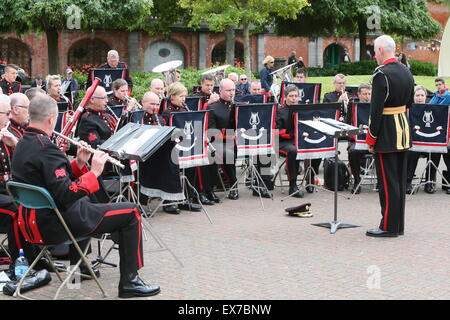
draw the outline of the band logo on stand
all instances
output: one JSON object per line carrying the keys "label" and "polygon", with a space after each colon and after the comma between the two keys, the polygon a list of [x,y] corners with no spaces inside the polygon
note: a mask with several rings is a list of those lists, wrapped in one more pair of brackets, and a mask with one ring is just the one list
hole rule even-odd
{"label": "band logo on stand", "polygon": [[409,111],[409,118],[411,130],[412,144],[411,151],[422,152],[443,153],[447,153],[447,146],[449,139],[450,106],[446,105],[413,104]]}
{"label": "band logo on stand", "polygon": [[339,104],[332,103],[332,104],[300,105],[290,106],[293,118],[294,139],[297,150],[297,160],[325,158],[334,156],[336,147],[336,143],[333,138],[323,134],[304,124],[300,121],[309,120],[315,120],[317,121],[323,118],[329,118],[338,120],[340,115],[339,109]]}
{"label": "band logo on stand", "polygon": [[198,111],[202,110],[203,105],[201,96],[187,96],[186,99],[185,103],[186,103],[188,110],[194,111]]}
{"label": "band logo on stand", "polygon": [[247,155],[253,156],[256,155],[265,155],[275,153],[274,148],[275,138],[276,108],[276,104],[252,104],[250,105],[237,105],[236,108],[235,118],[236,128],[236,135],[237,157]]}
{"label": "band logo on stand", "polygon": [[107,92],[113,91],[112,90],[112,82],[113,82],[118,79],[125,79],[126,73],[126,69],[122,68],[111,69],[107,68],[92,68],[89,72],[89,76],[93,82],[96,77],[102,79],[102,82],[99,84],[104,87]]}
{"label": "band logo on stand", "polygon": [[355,142],[355,150],[368,150],[368,146],[366,142],[366,135],[368,131],[368,126],[370,111],[370,103],[358,103],[353,105],[352,112],[351,125],[359,128],[361,125],[365,133],[354,136],[350,136]]}
{"label": "band logo on stand", "polygon": [[209,165],[207,136],[208,120],[208,115],[209,111],[192,111],[190,112],[181,112],[171,113],[169,120],[169,125],[180,129],[175,132],[175,147],[178,153],[178,164],[181,169],[198,166]]}
{"label": "band logo on stand", "polygon": [[315,104],[319,103],[321,90],[321,83],[303,83],[291,82],[283,81],[281,85],[280,102],[283,105],[285,100],[284,92],[286,86],[291,85],[295,85],[299,90],[299,104]]}

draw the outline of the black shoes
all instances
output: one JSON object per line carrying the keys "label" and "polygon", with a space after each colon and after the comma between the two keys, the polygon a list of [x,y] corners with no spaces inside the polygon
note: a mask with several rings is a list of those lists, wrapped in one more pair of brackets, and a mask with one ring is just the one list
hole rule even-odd
{"label": "black shoes", "polygon": [[375,237],[398,237],[399,234],[397,233],[386,231],[384,231],[380,229],[370,229],[372,230],[367,230],[366,235],[366,236]]}
{"label": "black shoes", "polygon": [[210,200],[216,202],[214,203],[218,203],[220,202],[220,198],[212,191],[206,193],[206,197]]}
{"label": "black shoes", "polygon": [[291,195],[296,198],[303,198],[304,196],[304,192],[302,190],[298,189],[297,185],[293,185],[289,187],[289,195]]}
{"label": "black shoes", "polygon": [[[92,276],[87,266],[83,265],[80,265],[79,270],[80,275],[79,280],[81,282],[85,280],[93,280]],[[96,277],[99,278],[100,276],[100,271],[96,267],[92,266],[93,271]],[[73,278],[71,283],[75,283],[75,278]]]}
{"label": "black shoes", "polygon": [[436,188],[435,190],[433,183],[426,183],[424,187],[425,192],[431,194],[432,194],[436,192]]}
{"label": "black shoes", "polygon": [[450,188],[446,190],[447,195],[450,195]]}
{"label": "black shoes", "polygon": [[239,194],[237,189],[233,190],[231,190],[228,195],[228,198],[232,200],[237,200],[239,198]]}
{"label": "black shoes", "polygon": [[53,267],[57,269],[58,271],[63,272],[67,269],[65,264],[58,262],[49,261],[47,258],[41,258],[36,264],[33,268],[37,271],[45,269],[49,272],[54,272],[54,270],[52,267],[52,263],[53,265]]}
{"label": "black shoes", "polygon": [[308,193],[314,193],[315,189],[314,187],[309,185],[310,186],[306,186],[305,188]]}
{"label": "black shoes", "polygon": [[203,208],[199,205],[193,203],[192,199],[190,199],[188,203],[180,204],[179,203],[178,208],[181,210],[185,210],[195,212],[200,212],[202,209]]}
{"label": "black shoes", "polygon": [[123,298],[142,297],[152,296],[160,293],[160,287],[155,285],[149,285],[145,284],[143,280],[139,277],[137,273],[129,274],[125,279],[121,279],[119,284],[118,293],[119,298]]}
{"label": "black shoes", "polygon": [[180,214],[180,209],[176,206],[178,205],[168,205],[163,207],[163,211],[169,214]]}
{"label": "black shoes", "polygon": [[[269,191],[265,188],[264,187],[254,187],[253,190],[253,196],[260,196],[264,198],[272,198],[272,197]],[[257,190],[256,188],[257,188],[259,189]],[[259,194],[258,192],[259,190]]]}
{"label": "black shoes", "polygon": [[199,199],[196,200],[196,203],[200,203],[204,205],[214,205],[215,202],[209,199],[208,198],[204,193],[199,193]]}
{"label": "black shoes", "polygon": [[414,189],[411,183],[407,183],[406,190],[406,194],[411,194],[413,193],[413,189]]}

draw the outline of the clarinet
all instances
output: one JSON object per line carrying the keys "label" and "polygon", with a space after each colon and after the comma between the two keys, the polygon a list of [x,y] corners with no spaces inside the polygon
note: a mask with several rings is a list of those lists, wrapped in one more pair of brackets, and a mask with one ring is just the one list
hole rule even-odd
{"label": "clarinet", "polygon": [[182,104],[185,109],[190,112],[191,111],[192,111],[187,105],[184,101]]}

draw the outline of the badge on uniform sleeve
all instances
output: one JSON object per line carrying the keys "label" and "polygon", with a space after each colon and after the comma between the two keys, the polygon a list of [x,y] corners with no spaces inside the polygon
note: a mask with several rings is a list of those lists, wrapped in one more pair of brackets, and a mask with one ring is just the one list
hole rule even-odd
{"label": "badge on uniform sleeve", "polygon": [[55,177],[58,178],[62,178],[66,177],[67,174],[66,173],[65,169],[63,168],[59,169],[56,169],[55,172]]}
{"label": "badge on uniform sleeve", "polygon": [[97,139],[97,135],[91,132],[88,137],[89,142],[95,141]]}

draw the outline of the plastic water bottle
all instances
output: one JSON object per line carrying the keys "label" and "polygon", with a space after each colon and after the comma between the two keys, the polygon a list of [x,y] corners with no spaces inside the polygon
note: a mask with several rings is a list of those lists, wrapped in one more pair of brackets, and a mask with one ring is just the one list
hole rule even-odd
{"label": "plastic water bottle", "polygon": [[29,266],[28,260],[27,259],[24,255],[23,249],[20,249],[19,253],[19,257],[16,259],[15,264],[15,274],[16,280],[18,280],[26,273]]}

